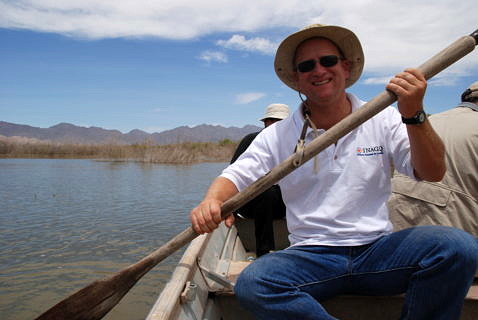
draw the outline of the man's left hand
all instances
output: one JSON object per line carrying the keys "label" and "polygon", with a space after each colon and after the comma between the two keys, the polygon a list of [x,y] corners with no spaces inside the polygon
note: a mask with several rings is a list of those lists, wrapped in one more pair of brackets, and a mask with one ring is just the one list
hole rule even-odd
{"label": "man's left hand", "polygon": [[390,80],[386,87],[389,90],[395,93],[397,97],[398,108],[402,116],[406,118],[413,117],[419,110],[423,110],[423,99],[427,86],[427,82],[422,72],[418,69],[408,68],[398,74]]}

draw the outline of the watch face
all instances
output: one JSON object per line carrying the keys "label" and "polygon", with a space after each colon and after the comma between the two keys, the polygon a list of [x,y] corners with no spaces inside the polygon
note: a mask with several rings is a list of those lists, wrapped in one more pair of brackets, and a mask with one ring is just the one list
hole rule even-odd
{"label": "watch face", "polygon": [[419,110],[414,116],[410,118],[406,118],[402,117],[402,122],[406,124],[415,125],[419,124],[424,123],[427,117],[426,113],[422,110]]}
{"label": "watch face", "polygon": [[422,123],[425,121],[426,115],[424,112],[420,112],[418,116],[418,120],[421,124]]}

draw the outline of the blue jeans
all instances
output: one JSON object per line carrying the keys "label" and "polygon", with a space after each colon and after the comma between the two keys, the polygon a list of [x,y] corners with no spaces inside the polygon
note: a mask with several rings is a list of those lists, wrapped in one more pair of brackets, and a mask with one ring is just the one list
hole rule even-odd
{"label": "blue jeans", "polygon": [[313,246],[299,246],[268,254],[258,259],[242,272],[235,286],[235,293],[242,307],[250,311],[259,319],[335,319],[321,306],[320,302],[340,294],[381,295],[391,295],[406,293],[401,319],[441,319],[448,320],[459,319],[464,300],[478,266],[478,242],[476,238],[461,230],[449,227],[437,226],[422,226],[403,230],[383,237],[370,244],[349,247]]}

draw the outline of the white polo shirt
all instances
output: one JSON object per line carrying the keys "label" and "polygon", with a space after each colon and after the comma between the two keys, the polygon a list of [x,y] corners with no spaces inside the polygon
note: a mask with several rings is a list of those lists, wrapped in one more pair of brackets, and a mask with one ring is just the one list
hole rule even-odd
{"label": "white polo shirt", "polygon": [[[390,182],[393,165],[400,172],[413,178],[413,169],[411,165],[408,135],[399,113],[394,107],[388,107],[323,151],[318,156],[318,172],[314,171],[314,159],[310,160],[284,178],[279,183],[287,210],[287,222],[291,245],[320,245],[351,246],[369,243],[393,230],[388,217],[387,201],[391,190]],[[300,106],[292,116],[264,129],[242,155],[220,175],[231,180],[240,191],[254,182],[291,155],[300,136],[304,120]],[[347,95],[352,104],[352,112],[365,103],[352,94]],[[306,138],[306,145],[314,138],[313,131],[309,128]],[[319,134],[326,132],[319,129]]]}

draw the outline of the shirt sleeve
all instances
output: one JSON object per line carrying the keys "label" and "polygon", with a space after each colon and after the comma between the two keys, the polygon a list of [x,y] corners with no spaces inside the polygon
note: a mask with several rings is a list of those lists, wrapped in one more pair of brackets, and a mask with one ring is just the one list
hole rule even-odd
{"label": "shirt sleeve", "polygon": [[226,178],[235,184],[235,185],[240,192],[245,188],[270,171],[274,167],[272,153],[270,149],[270,144],[268,140],[268,136],[272,131],[265,129],[258,134],[246,151],[239,156],[236,161],[224,169],[220,176]]}
{"label": "shirt sleeve", "polygon": [[250,145],[259,132],[255,132],[247,135],[241,140],[230,162],[231,164],[235,162],[238,158]]}

